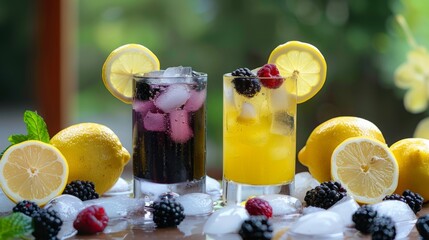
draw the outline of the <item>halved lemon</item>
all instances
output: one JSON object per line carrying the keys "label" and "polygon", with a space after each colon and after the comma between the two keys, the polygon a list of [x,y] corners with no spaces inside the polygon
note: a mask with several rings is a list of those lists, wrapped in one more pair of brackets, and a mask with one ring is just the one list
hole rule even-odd
{"label": "halved lemon", "polygon": [[268,63],[275,64],[278,68],[280,73],[283,77],[295,79],[297,84],[288,84],[287,80],[285,85],[288,89],[289,92],[297,94],[297,102],[302,103],[310,99],[319,92],[325,82],[327,70],[326,62],[320,51],[312,45],[307,43],[296,41],[290,41],[281,45],[280,45],[273,50],[269,56]]}
{"label": "halved lemon", "polygon": [[160,70],[160,64],[157,56],[147,48],[138,44],[126,44],[112,51],[104,63],[102,70],[102,79],[105,86],[114,96],[125,103],[129,104],[132,102],[133,86],[133,75],[139,73],[146,73],[151,71]]}
{"label": "halved lemon", "polygon": [[333,151],[331,162],[331,171],[333,179],[341,183],[346,189],[348,193],[358,202],[365,204],[373,204],[381,201],[385,196],[393,193],[398,185],[399,171],[397,162],[393,154],[386,144],[374,139],[363,137],[353,137],[345,140]]}
{"label": "halved lemon", "polygon": [[0,185],[3,191],[10,199],[16,203],[23,200],[29,200],[34,202],[41,206],[47,203],[48,201],[62,193],[66,185],[69,171],[67,163],[60,151],[53,146],[40,141],[30,140],[11,146],[4,154],[0,162]]}

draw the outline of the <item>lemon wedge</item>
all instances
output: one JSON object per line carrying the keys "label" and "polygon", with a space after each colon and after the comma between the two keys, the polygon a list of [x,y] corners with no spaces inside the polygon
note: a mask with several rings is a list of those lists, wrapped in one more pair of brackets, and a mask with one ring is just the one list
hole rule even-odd
{"label": "lemon wedge", "polygon": [[66,185],[69,171],[67,163],[63,155],[54,146],[35,140],[30,140],[11,146],[4,154],[0,162],[0,185],[3,191],[10,199],[16,203],[25,200],[29,200],[34,202],[41,206],[47,203],[48,201],[62,193]]}
{"label": "lemon wedge", "polygon": [[146,73],[151,71],[160,70],[160,64],[158,59],[155,54],[151,52],[148,48],[138,44],[126,44],[116,49],[110,53],[103,65],[102,72],[102,79],[105,86],[114,96],[125,103],[129,104],[132,102],[133,86],[133,76],[137,73]]}
{"label": "lemon wedge", "polygon": [[297,84],[288,84],[287,80],[285,85],[290,93],[297,93],[297,102],[302,103],[310,99],[319,92],[325,82],[327,71],[326,61],[320,51],[312,45],[307,43],[296,41],[291,41],[278,46],[272,51],[269,57],[268,63],[275,64],[278,68],[280,73],[283,77],[295,79]]}
{"label": "lemon wedge", "polygon": [[381,201],[385,196],[393,193],[398,185],[399,173],[398,165],[394,155],[387,145],[377,140],[365,137],[353,137],[345,140],[335,149],[332,155],[331,172],[334,180],[340,182],[346,189],[348,194],[354,197],[355,201],[365,204],[373,204]]}

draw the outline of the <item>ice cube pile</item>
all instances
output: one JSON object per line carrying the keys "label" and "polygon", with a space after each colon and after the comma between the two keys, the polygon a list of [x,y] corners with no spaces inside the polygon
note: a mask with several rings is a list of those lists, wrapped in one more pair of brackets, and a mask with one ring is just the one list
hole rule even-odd
{"label": "ice cube pile", "polygon": [[206,83],[203,79],[202,74],[194,71],[189,67],[183,67],[172,67],[162,71],[151,72],[144,75],[147,81],[136,81],[135,85],[136,91],[133,104],[133,109],[139,122],[142,122],[145,130],[155,132],[164,132],[168,133],[173,141],[179,143],[185,143],[194,136],[193,130],[191,124],[191,115],[201,109],[204,104],[206,97]]}

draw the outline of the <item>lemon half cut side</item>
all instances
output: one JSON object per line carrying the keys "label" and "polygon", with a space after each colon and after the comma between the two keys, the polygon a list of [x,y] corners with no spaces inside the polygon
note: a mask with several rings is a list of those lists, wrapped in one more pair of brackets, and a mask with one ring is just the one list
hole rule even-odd
{"label": "lemon half cut side", "polygon": [[58,149],[51,145],[40,141],[30,140],[12,146],[4,154],[0,162],[0,184],[4,193],[15,203],[25,200],[29,200],[34,202],[41,206],[47,203],[48,201],[62,193],[66,185],[68,177],[68,166],[64,157]]}
{"label": "lemon half cut side", "polygon": [[102,79],[105,86],[109,91],[114,96],[125,103],[129,104],[132,102],[133,86],[133,78],[136,73],[145,73],[161,69],[160,68],[160,64],[158,59],[154,53],[144,46],[137,44],[126,44],[112,51],[103,64],[102,73]]}
{"label": "lemon half cut side", "polygon": [[340,182],[346,189],[348,193],[358,202],[365,204],[373,204],[381,201],[385,196],[393,193],[398,185],[399,174],[399,170],[397,162],[393,154],[386,144],[374,139],[363,137],[354,137],[345,140],[335,149],[332,155],[331,170],[332,176],[334,180]]}
{"label": "lemon half cut side", "polygon": [[280,45],[273,50],[269,56],[268,63],[275,64],[278,68],[280,73],[283,77],[296,79],[296,84],[288,84],[287,80],[285,85],[289,92],[297,94],[297,102],[302,103],[310,99],[320,91],[326,80],[327,68],[326,62],[322,54],[317,48],[310,44],[298,41],[290,41]]}

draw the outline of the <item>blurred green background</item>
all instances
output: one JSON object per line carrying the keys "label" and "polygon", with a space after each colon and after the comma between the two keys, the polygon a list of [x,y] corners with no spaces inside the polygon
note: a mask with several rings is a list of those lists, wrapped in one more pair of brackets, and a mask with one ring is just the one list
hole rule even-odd
{"label": "blurred green background", "polygon": [[[402,14],[406,19],[417,42],[423,46],[429,46],[428,14],[429,1],[421,0],[360,1],[330,0],[315,1],[309,0],[275,0],[267,1],[245,0],[184,0],[180,1],[158,0],[113,0],[95,1],[73,0],[76,7],[74,48],[78,87],[71,111],[70,123],[94,121],[108,125],[117,133],[129,151],[131,151],[131,107],[114,98],[105,88],[101,80],[101,68],[108,54],[114,49],[126,43],[139,43],[151,49],[158,56],[162,68],[179,65],[190,66],[199,71],[207,72],[209,77],[207,108],[207,124],[209,167],[221,169],[222,145],[222,75],[239,67],[255,68],[267,62],[269,54],[276,46],[291,40],[297,40],[313,44],[323,53],[328,65],[327,81],[322,90],[312,99],[298,106],[297,150],[301,149],[311,131],[320,123],[336,116],[351,115],[365,118],[376,124],[382,131],[389,145],[403,138],[411,137],[418,122],[427,115],[428,111],[417,114],[408,113],[403,106],[404,91],[396,88],[393,82],[394,72],[406,59],[407,53],[410,49],[403,31],[395,20],[395,14]],[[14,117],[21,119],[24,109],[37,107],[33,102],[35,96],[33,91],[34,55],[32,38],[35,33],[33,20],[36,13],[32,11],[37,3],[30,0],[14,1],[0,0],[0,28],[3,32],[0,47],[3,55],[0,59],[0,147],[6,147],[8,135],[16,129]]]}

